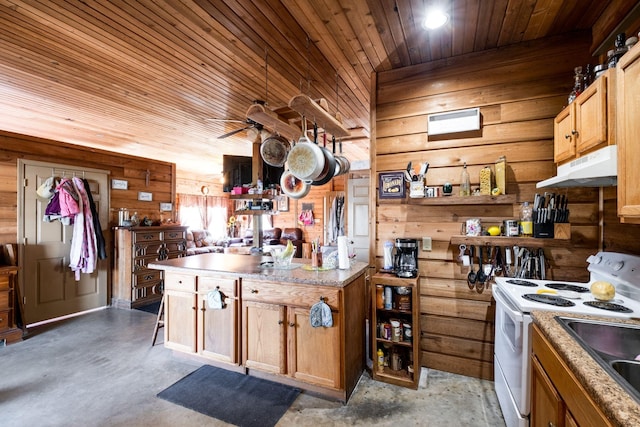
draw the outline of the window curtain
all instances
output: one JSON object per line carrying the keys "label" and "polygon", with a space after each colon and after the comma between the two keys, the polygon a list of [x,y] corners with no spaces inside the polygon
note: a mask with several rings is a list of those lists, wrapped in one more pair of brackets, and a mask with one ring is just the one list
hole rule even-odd
{"label": "window curtain", "polygon": [[228,217],[228,199],[224,197],[183,194],[177,194],[176,202],[178,215],[178,219],[182,225],[188,226],[191,229],[205,229],[211,232],[214,237],[221,238],[226,235],[226,228]]}

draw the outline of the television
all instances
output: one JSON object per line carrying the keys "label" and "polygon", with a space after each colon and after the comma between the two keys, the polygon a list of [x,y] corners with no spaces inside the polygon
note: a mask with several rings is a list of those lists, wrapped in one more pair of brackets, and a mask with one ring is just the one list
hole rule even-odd
{"label": "television", "polygon": [[[223,192],[230,192],[233,187],[251,183],[253,174],[252,165],[252,158],[247,156],[223,155],[223,167],[224,179]],[[262,179],[264,188],[268,188],[272,184],[279,185],[280,179],[284,171],[284,167],[277,167],[269,165],[263,161],[262,164]]]}

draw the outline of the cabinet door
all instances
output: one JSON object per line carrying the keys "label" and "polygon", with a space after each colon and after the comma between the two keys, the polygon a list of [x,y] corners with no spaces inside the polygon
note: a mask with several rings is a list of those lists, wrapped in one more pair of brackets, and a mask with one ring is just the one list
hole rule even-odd
{"label": "cabinet door", "polygon": [[166,290],[164,307],[165,313],[165,320],[164,333],[165,347],[185,352],[196,353],[196,295],[192,292],[185,292],[170,290]]}
{"label": "cabinet door", "polygon": [[249,301],[243,301],[243,323],[243,355],[244,365],[249,368],[256,368],[271,373],[282,374],[286,373],[285,307],[281,305]]}
{"label": "cabinet door", "polygon": [[560,163],[566,160],[574,158],[576,154],[575,137],[575,104],[572,104],[564,109],[554,120],[554,160],[556,163]]}
{"label": "cabinet door", "polygon": [[310,325],[309,310],[307,309],[290,307],[288,311],[287,332],[287,346],[289,358],[288,372],[293,377],[307,383],[336,388],[341,388],[340,363],[341,346],[340,341],[340,317],[337,313],[333,313],[333,327],[319,327],[315,328]]}
{"label": "cabinet door", "polygon": [[607,97],[607,76],[604,75],[599,78],[580,95],[575,101],[576,107],[576,149],[578,153],[582,153],[588,150],[596,148],[600,145],[604,145],[607,141],[607,126],[608,122]]}
{"label": "cabinet door", "polygon": [[640,134],[640,101],[639,97],[640,89],[640,44],[636,46],[624,55],[616,68],[617,76],[617,131],[618,153],[618,214],[623,222],[640,223],[640,170],[640,145],[637,138]]}
{"label": "cabinet door", "polygon": [[531,427],[540,427],[559,426],[564,425],[564,403],[553,384],[536,358],[532,356],[532,367],[531,388],[532,392],[531,401]]}
{"label": "cabinet door", "polygon": [[[198,279],[198,297],[199,309],[197,329],[197,352],[205,357],[230,363],[238,364],[238,314],[236,280],[225,278],[201,276]],[[212,309],[208,303],[208,293],[217,289],[222,293],[224,304],[222,309]]]}

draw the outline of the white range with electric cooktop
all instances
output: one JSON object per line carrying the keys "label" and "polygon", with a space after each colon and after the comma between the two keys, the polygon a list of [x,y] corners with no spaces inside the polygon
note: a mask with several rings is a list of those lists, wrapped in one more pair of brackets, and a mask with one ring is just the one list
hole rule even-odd
{"label": "white range with electric cooktop", "polygon": [[[588,283],[496,277],[492,290],[496,303],[496,311],[494,361],[495,388],[507,427],[529,427],[530,401],[530,382],[531,326],[532,320],[530,314],[532,310],[543,310],[602,316],[616,318],[640,318],[640,257],[636,256],[611,252],[600,252],[587,258],[590,279]],[[612,283],[616,289],[616,294],[613,300],[606,302],[596,300],[590,292],[590,286],[593,282],[602,280]]]}

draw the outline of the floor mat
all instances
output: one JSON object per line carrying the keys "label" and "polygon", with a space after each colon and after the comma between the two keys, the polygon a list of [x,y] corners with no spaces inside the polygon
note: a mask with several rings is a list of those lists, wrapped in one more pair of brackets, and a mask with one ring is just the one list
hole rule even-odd
{"label": "floor mat", "polygon": [[300,393],[299,389],[270,381],[210,366],[204,365],[161,392],[157,396],[163,399],[229,423],[242,427],[265,426],[274,426]]}

